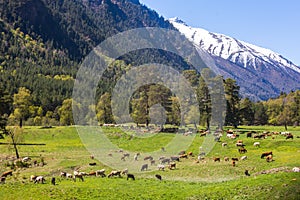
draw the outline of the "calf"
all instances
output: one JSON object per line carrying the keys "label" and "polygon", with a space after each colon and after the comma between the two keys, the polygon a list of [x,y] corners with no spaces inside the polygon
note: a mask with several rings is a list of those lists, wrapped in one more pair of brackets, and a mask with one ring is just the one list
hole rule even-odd
{"label": "calf", "polygon": [[224,161],[229,161],[229,157],[224,157]]}
{"label": "calf", "polygon": [[162,160],[161,159],[161,164],[169,163],[168,164],[170,163],[170,159],[166,158]]}

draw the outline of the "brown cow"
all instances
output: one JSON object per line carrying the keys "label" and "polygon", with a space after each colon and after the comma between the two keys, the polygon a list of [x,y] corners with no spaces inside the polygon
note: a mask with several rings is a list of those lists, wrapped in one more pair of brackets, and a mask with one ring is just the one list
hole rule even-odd
{"label": "brown cow", "polygon": [[171,163],[168,167],[170,170],[175,169],[176,169],[176,163]]}
{"label": "brown cow", "polygon": [[248,151],[243,147],[239,149],[238,148],[239,153],[246,153]]}
{"label": "brown cow", "polygon": [[261,159],[269,155],[273,155],[271,150],[270,152],[266,152],[262,153],[261,158]]}
{"label": "brown cow", "polygon": [[220,162],[220,157],[216,157],[212,159],[215,161],[213,162],[218,162],[216,161]]}
{"label": "brown cow", "polygon": [[12,176],[13,171],[11,170],[3,172],[1,176],[0,177],[3,177]]}

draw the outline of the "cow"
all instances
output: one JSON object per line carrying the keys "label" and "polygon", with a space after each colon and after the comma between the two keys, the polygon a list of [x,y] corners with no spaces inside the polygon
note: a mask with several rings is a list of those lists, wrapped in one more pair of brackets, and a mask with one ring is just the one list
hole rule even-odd
{"label": "cow", "polygon": [[8,176],[12,176],[13,171],[11,170],[3,172],[1,176],[0,177],[5,177],[6,178]]}
{"label": "cow", "polygon": [[238,148],[239,153],[246,153],[248,151],[243,147],[239,149]]}
{"label": "cow", "polygon": [[247,158],[247,156],[243,156],[239,159],[242,160],[246,160]]}
{"label": "cow", "polygon": [[165,165],[160,164],[158,165],[157,166],[158,170],[160,170],[164,171],[165,167]]}
{"label": "cow", "polygon": [[215,161],[213,162],[218,162],[216,161],[220,162],[220,157],[216,157],[212,159]]}
{"label": "cow", "polygon": [[254,142],[253,146],[256,147],[260,147],[260,142]]}
{"label": "cow", "polygon": [[168,167],[170,170],[175,169],[176,169],[176,163],[171,163]]}
{"label": "cow", "polygon": [[229,161],[229,157],[224,157],[224,161]]}
{"label": "cow", "polygon": [[272,162],[273,161],[273,157],[271,153],[270,155],[266,156],[266,161],[268,162]]}
{"label": "cow", "polygon": [[248,170],[246,169],[244,173],[245,173],[246,176],[250,176],[250,174]]}
{"label": "cow", "polygon": [[52,185],[56,185],[56,181],[55,177],[52,177],[51,179],[51,183]]}
{"label": "cow", "polygon": [[293,135],[292,134],[288,134],[286,137],[286,141],[288,139],[293,139]]}
{"label": "cow", "polygon": [[45,180],[46,179],[42,176],[37,176],[34,181],[34,183],[40,183],[44,184]]}
{"label": "cow", "polygon": [[161,181],[162,180],[162,176],[158,174],[156,174],[155,177]]}
{"label": "cow", "polygon": [[226,147],[227,145],[227,143],[222,143],[222,147]]}
{"label": "cow", "polygon": [[[170,157],[171,161],[178,161],[179,162],[180,161],[178,156],[172,156]],[[180,157],[182,156],[181,154]],[[185,153],[185,155],[186,155],[186,154]]]}
{"label": "cow", "polygon": [[109,178],[114,176],[118,176],[121,177],[121,171],[119,170],[114,170],[110,172],[110,175],[109,173],[107,177]]}
{"label": "cow", "polygon": [[145,171],[146,170],[147,172],[148,168],[148,164],[143,164],[141,168],[141,171]]}
{"label": "cow", "polygon": [[133,174],[127,174],[127,180],[131,179],[134,180],[135,180],[135,178]]}
{"label": "cow", "polygon": [[261,159],[269,155],[273,155],[272,152],[272,151],[268,152],[265,152],[261,154]]}

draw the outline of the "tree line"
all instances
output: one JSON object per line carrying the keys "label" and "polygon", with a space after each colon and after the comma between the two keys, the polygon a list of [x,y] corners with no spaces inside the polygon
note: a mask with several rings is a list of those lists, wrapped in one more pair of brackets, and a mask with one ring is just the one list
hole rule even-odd
{"label": "tree line", "polygon": [[[159,84],[153,84],[142,86],[132,94],[130,101],[129,110],[131,118],[137,125],[141,124],[160,123],[175,125],[194,124],[209,127],[211,118],[212,111],[211,92],[208,87],[202,76],[198,75],[195,70],[186,70],[182,73],[195,90],[197,95],[198,107],[188,106],[186,118],[182,119],[182,108],[179,103],[179,98],[168,88]],[[279,97],[259,102],[254,102],[247,98],[241,98],[239,91],[239,87],[233,79],[228,78],[223,81],[226,104],[226,108],[225,125],[236,127],[240,125],[275,125],[298,126],[300,121],[300,90],[293,91],[288,94],[282,93]],[[72,112],[72,103],[79,108],[81,105],[75,102],[70,98],[64,99],[61,105],[57,106],[53,111],[44,112],[43,107],[48,105],[41,105],[35,104],[31,90],[21,86],[15,94],[9,95],[2,82],[0,85],[0,123],[1,133],[4,133],[6,125],[17,125],[21,127],[24,125],[48,126],[53,125],[70,125],[74,124]],[[111,102],[111,92],[108,90],[99,96],[96,105],[90,106],[90,110],[95,109],[99,124],[110,123],[115,123],[116,120],[112,113]],[[200,115],[195,114],[200,112]]]}

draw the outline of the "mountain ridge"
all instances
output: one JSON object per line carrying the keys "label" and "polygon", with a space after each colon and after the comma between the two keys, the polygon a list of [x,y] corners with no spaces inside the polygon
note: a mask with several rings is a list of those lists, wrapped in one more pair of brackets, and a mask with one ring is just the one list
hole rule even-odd
{"label": "mountain ridge", "polygon": [[237,83],[241,86],[241,93],[244,97],[248,97],[254,100],[266,100],[270,98],[278,96],[282,92],[288,92],[300,88],[300,68],[287,59],[271,50],[248,43],[222,34],[210,32],[204,29],[191,27],[181,20],[177,18],[168,19],[173,25],[176,28],[197,46],[203,49],[211,55],[215,61],[217,66],[221,72],[221,74],[227,78],[232,78],[237,79]]}

